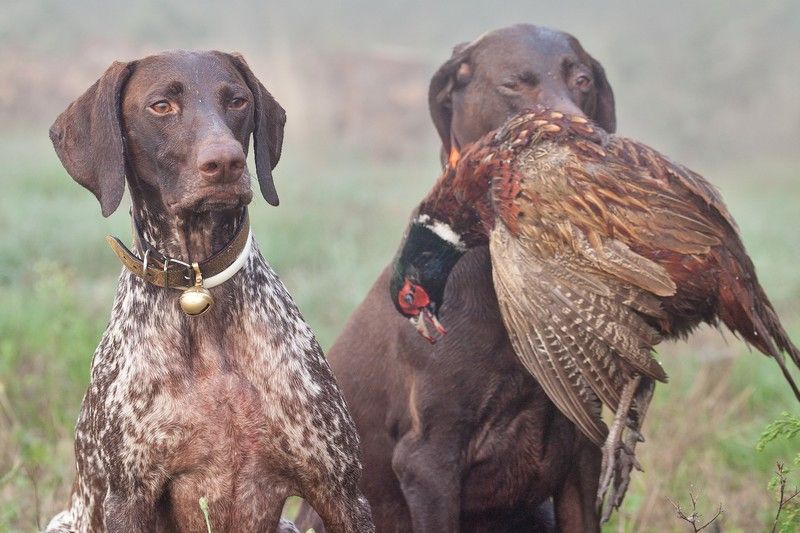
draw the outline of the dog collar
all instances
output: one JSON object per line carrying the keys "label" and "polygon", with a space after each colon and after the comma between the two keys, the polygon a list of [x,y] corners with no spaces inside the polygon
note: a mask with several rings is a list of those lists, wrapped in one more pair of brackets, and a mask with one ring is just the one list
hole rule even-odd
{"label": "dog collar", "polygon": [[206,311],[213,303],[213,299],[207,289],[220,285],[235,275],[242,267],[250,254],[252,247],[252,234],[249,221],[249,215],[245,212],[244,218],[233,239],[221,250],[205,261],[189,263],[163,255],[144,240],[134,219],[133,223],[135,236],[144,252],[141,260],[116,237],[110,235],[106,237],[106,241],[125,267],[135,275],[156,286],[185,290],[180,299],[181,308],[189,315],[199,315]]}

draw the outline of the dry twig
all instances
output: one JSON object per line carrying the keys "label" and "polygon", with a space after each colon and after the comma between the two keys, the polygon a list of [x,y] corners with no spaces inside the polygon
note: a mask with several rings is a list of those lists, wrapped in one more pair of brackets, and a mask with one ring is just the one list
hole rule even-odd
{"label": "dry twig", "polygon": [[693,528],[693,532],[697,533],[703,530],[716,521],[720,517],[723,512],[722,504],[720,504],[717,512],[710,520],[700,526],[701,516],[697,509],[697,501],[693,492],[689,491],[692,509],[690,514],[687,515],[682,509],[679,504],[668,498],[668,501],[672,504],[676,511],[678,517],[688,523]]}
{"label": "dry twig", "polygon": [[786,475],[788,471],[785,467],[784,463],[780,461],[776,463],[776,474],[778,478],[779,488],[779,497],[778,508],[773,522],[772,533],[776,533],[779,523],[780,515],[785,505],[791,501],[800,494],[800,489],[795,488],[791,496],[787,496],[786,489],[787,480]]}

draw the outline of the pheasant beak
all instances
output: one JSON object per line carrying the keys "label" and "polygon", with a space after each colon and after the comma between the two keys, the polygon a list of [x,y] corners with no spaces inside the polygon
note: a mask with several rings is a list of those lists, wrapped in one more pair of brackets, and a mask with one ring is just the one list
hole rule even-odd
{"label": "pheasant beak", "polygon": [[429,321],[438,335],[446,335],[446,330],[435,315],[434,306],[424,288],[407,279],[398,294],[398,303],[403,313],[408,316],[411,323],[423,338],[434,344],[436,340],[428,328]]}
{"label": "pheasant beak", "polygon": [[408,319],[420,335],[432,344],[436,342],[434,338],[430,334],[423,316],[422,313]]}
{"label": "pheasant beak", "polygon": [[430,308],[430,306],[422,309],[418,315],[410,317],[409,320],[422,337],[429,341],[431,344],[435,344],[437,339],[430,333],[427,325],[427,321],[430,321],[437,333],[442,336],[447,334],[446,330]]}
{"label": "pheasant beak", "polygon": [[442,336],[447,335],[447,331],[444,327],[439,321],[434,313],[428,309],[426,309],[427,317],[432,323],[437,332]]}

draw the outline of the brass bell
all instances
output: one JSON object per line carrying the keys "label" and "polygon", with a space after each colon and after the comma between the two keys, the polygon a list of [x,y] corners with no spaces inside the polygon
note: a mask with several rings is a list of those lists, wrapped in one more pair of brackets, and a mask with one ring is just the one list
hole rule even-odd
{"label": "brass bell", "polygon": [[208,290],[203,287],[203,278],[198,263],[194,262],[192,266],[195,272],[195,285],[185,290],[180,296],[179,301],[182,310],[189,316],[199,316],[208,310],[213,304],[213,298]]}

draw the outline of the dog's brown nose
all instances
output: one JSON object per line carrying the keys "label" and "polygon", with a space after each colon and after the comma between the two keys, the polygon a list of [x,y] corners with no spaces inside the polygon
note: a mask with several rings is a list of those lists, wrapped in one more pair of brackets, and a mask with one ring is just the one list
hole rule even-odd
{"label": "dog's brown nose", "polygon": [[245,165],[245,156],[242,148],[240,144],[236,142],[229,143],[213,143],[207,144],[200,148],[198,153],[197,164],[202,177],[210,181],[232,182],[238,180],[242,175]]}

